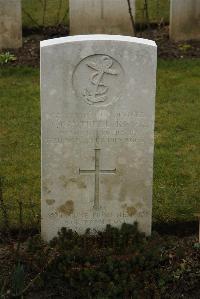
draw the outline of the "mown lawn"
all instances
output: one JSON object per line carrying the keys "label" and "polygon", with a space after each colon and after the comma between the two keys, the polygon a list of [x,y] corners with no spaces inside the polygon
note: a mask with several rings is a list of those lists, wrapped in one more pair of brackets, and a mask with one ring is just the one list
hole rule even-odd
{"label": "mown lawn", "polygon": [[[45,15],[44,12],[44,6],[45,0],[22,0],[23,16],[23,25],[26,27],[32,27],[38,24],[43,26],[43,21],[45,26],[56,25],[58,21],[63,23],[69,26],[69,16],[68,12],[69,4],[69,0],[46,0],[46,4]],[[149,10],[149,18],[150,22],[159,22],[164,21],[168,22],[169,18],[170,0],[148,0]],[[145,22],[146,20],[144,13],[144,0],[136,0],[136,22]],[[126,2],[128,0],[123,0]],[[128,4],[127,9],[128,11]]]}
{"label": "mown lawn", "polygon": [[199,152],[200,140],[199,122],[200,116],[200,79],[199,75],[200,69],[200,60],[193,60],[177,61],[160,61],[158,69],[156,116],[156,130],[155,149],[154,180],[154,220],[164,221],[185,220],[189,220],[192,216],[193,209],[200,209],[200,156]]}
{"label": "mown lawn", "polygon": [[[165,61],[160,60],[158,65],[157,88],[155,147],[154,178],[153,220],[160,222],[191,220],[193,211],[200,208],[200,166],[199,146],[200,142],[199,125],[200,111],[200,81],[199,77],[200,69],[200,60]],[[23,222],[29,226],[34,226],[36,222],[36,214],[40,214],[40,116],[39,93],[39,69],[22,67],[18,68],[5,67],[0,70],[0,112],[1,118],[0,122],[1,148],[0,176],[4,178],[3,187],[3,199],[9,210],[9,218],[12,225],[18,224],[19,219],[19,202],[23,201]],[[0,226],[3,222],[3,213],[0,209]],[[29,208],[34,202],[34,208]]]}
{"label": "mown lawn", "polygon": [[18,201],[22,201],[28,205],[26,208],[23,204],[23,210],[27,208],[27,213],[24,213],[23,218],[25,217],[27,223],[31,223],[32,211],[30,211],[30,202],[37,202],[37,213],[39,210],[40,186],[40,121],[39,88],[39,70],[28,68],[6,68],[0,70],[0,113],[1,117],[0,122],[1,144],[0,152],[1,152],[0,175],[3,179],[3,195],[9,210],[9,217],[12,224],[19,220],[19,206]]}

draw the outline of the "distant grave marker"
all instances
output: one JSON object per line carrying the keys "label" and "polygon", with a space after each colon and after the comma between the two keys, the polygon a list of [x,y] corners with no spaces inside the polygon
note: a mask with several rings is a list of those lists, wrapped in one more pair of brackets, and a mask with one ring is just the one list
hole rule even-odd
{"label": "distant grave marker", "polygon": [[21,10],[21,0],[0,0],[0,49],[13,48],[18,48],[22,46],[22,31]]}
{"label": "distant grave marker", "polygon": [[[133,35],[133,30],[129,10],[128,4],[126,0],[70,0],[69,4],[70,10],[70,35],[87,34],[93,34],[97,33],[106,34],[114,34]],[[135,0],[130,0],[132,11],[133,17],[135,14]]]}
{"label": "distant grave marker", "polygon": [[170,25],[170,37],[171,39],[176,41],[193,40],[200,40],[200,0],[171,0]]}

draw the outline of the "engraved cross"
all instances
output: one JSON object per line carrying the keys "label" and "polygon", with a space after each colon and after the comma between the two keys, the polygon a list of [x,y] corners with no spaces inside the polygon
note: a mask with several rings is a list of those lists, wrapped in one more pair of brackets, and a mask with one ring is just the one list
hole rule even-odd
{"label": "engraved cross", "polygon": [[95,149],[95,169],[93,170],[83,170],[79,169],[79,174],[95,174],[95,189],[94,200],[94,204],[93,208],[96,210],[98,210],[100,208],[99,199],[99,190],[100,178],[100,174],[114,174],[116,173],[116,169],[110,170],[101,170],[100,167],[100,149]]}

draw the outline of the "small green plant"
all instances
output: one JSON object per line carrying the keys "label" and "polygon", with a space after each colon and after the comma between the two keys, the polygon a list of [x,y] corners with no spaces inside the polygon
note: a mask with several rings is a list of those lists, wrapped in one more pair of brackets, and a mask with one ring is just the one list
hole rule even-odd
{"label": "small green plant", "polygon": [[179,46],[179,48],[182,52],[186,52],[192,49],[192,46],[188,44],[183,44]]}
{"label": "small green plant", "polygon": [[0,64],[1,64],[3,65],[16,60],[16,59],[15,55],[14,55],[9,52],[4,52],[6,53],[1,53],[0,56]]}

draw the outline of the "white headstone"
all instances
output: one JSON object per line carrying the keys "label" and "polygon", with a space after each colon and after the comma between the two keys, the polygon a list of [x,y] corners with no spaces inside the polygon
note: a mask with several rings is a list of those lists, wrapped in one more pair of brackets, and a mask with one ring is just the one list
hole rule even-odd
{"label": "white headstone", "polygon": [[170,38],[176,41],[193,40],[200,40],[200,0],[171,0],[170,26]]}
{"label": "white headstone", "polygon": [[41,42],[41,96],[42,118],[42,235],[45,240],[50,240],[64,226],[83,234],[87,228],[102,230],[109,224],[119,227],[124,222],[129,223],[138,222],[140,230],[148,234],[151,232],[152,204],[152,188],[154,133],[154,121],[157,49],[153,41],[129,37],[102,35],[92,35],[88,36],[78,36],[55,39]]}
{"label": "white headstone", "polygon": [[0,49],[13,48],[18,48],[22,46],[22,33],[21,12],[21,0],[0,0]]}
{"label": "white headstone", "polygon": [[[133,31],[127,0],[70,0],[70,35],[83,34],[93,34],[97,33],[106,34],[112,34],[133,35]],[[135,16],[135,0],[130,0],[133,17]]]}

